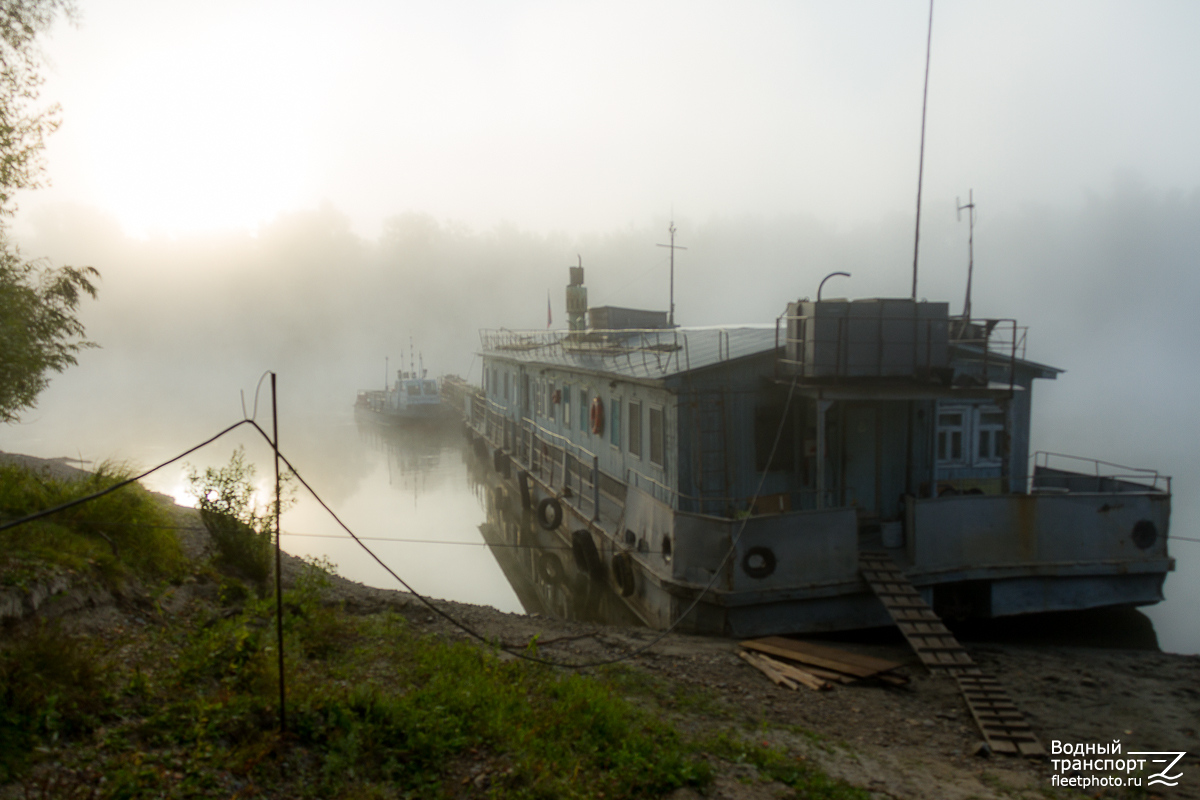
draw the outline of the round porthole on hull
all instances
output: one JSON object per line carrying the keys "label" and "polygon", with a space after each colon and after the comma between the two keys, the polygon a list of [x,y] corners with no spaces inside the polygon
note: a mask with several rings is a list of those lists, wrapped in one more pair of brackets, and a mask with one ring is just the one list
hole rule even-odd
{"label": "round porthole on hull", "polygon": [[1132,532],[1132,539],[1135,545],[1140,549],[1145,550],[1153,546],[1157,539],[1157,529],[1155,523],[1150,520],[1140,520],[1134,526]]}

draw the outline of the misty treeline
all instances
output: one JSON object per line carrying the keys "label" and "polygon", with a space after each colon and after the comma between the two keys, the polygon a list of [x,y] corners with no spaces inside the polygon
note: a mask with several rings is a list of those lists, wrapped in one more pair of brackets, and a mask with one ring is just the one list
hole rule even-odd
{"label": "misty treeline", "polygon": [[[329,205],[283,216],[257,232],[139,240],[125,237],[113,221],[86,207],[45,208],[31,215],[25,249],[62,261],[94,264],[106,275],[104,300],[84,310],[84,321],[103,351],[86,356],[105,368],[95,379],[118,383],[132,398],[172,394],[174,402],[207,402],[211,392],[235,393],[264,369],[275,369],[292,392],[291,404],[324,410],[351,404],[356,389],[382,385],[386,357],[393,371],[409,361],[409,337],[432,375],[454,372],[477,380],[479,328],[545,329],[548,294],[556,327],[565,326],[563,294],[568,268],[582,255],[590,303],[667,309],[668,278],[667,218],[596,234],[536,233],[505,223],[483,231],[413,212],[389,218],[375,241],[356,236],[345,216]],[[1063,207],[1030,205],[1015,211],[991,211],[980,191],[973,301],[975,316],[1012,317],[1030,328],[1028,357],[1073,371],[1110,361],[1113,393],[1149,375],[1199,365],[1192,323],[1200,282],[1194,264],[1200,243],[1200,193],[1161,192],[1126,178]],[[836,269],[853,273],[826,285],[826,297],[907,296],[911,289],[913,234],[911,216],[900,215],[840,229],[806,217],[678,219],[675,291],[677,321],[684,325],[773,322],[790,298],[815,295],[820,278]],[[946,198],[926,198],[918,294],[961,310],[966,279],[967,227]]]}

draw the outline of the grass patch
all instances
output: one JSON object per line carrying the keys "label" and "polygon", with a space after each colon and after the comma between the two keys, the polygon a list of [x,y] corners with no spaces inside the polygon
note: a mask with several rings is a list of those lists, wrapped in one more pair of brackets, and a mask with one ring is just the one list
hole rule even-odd
{"label": "grass patch", "polygon": [[22,634],[6,637],[5,645],[0,651],[0,781],[6,781],[25,767],[30,752],[37,743],[56,741],[90,731],[109,704],[107,673],[99,650],[87,640],[66,636],[56,626],[44,624]]}
{"label": "grass patch", "polygon": [[870,800],[870,794],[843,781],[831,778],[816,764],[803,755],[793,755],[781,748],[774,748],[723,732],[700,743],[705,751],[728,761],[753,765],[763,778],[780,782],[796,790],[799,796],[812,800]]}
{"label": "grass patch", "polygon": [[[23,587],[53,572],[72,572],[94,576],[110,588],[117,589],[130,575],[145,580],[180,578],[187,564],[163,504],[138,484],[132,484],[95,500],[65,510],[45,518],[0,532],[0,582]],[[131,477],[131,469],[104,462],[95,471],[77,479],[56,478],[46,472],[15,465],[0,465],[0,519],[15,519],[98,492]]]}
{"label": "grass patch", "polygon": [[[250,599],[237,614],[210,608],[171,627],[138,629],[119,647],[141,657],[119,659],[100,695],[107,698],[103,718],[92,708],[57,741],[46,724],[13,746],[24,755],[12,768],[22,773],[26,790],[52,784],[61,795],[78,778],[100,798],[183,797],[446,797],[487,795],[498,798],[654,798],[681,786],[702,786],[709,778],[709,767],[669,724],[631,704],[606,682],[521,661],[503,660],[491,651],[466,643],[450,643],[413,631],[402,616],[352,618],[319,602],[326,572],[312,564],[298,586],[284,595],[289,735],[281,740],[277,733],[277,656],[272,602]],[[83,780],[85,775],[104,776],[103,782]]]}

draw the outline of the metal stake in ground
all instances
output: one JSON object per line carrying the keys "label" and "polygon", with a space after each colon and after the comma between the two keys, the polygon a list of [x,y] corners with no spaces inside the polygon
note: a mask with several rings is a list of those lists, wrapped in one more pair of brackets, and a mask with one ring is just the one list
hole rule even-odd
{"label": "metal stake in ground", "polygon": [[280,458],[278,432],[278,421],[276,395],[276,374],[271,371],[272,412],[273,420],[273,442],[275,477],[275,505],[274,509],[275,545],[275,573],[279,690],[279,729],[281,734],[286,733],[284,639],[282,619],[281,546],[280,548],[281,530],[280,521],[281,511]]}

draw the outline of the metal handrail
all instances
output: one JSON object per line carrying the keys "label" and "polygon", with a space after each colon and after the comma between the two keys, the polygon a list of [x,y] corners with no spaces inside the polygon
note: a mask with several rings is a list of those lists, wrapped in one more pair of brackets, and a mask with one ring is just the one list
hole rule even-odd
{"label": "metal handrail", "polygon": [[[1159,480],[1165,481],[1167,494],[1171,492],[1171,476],[1162,475],[1159,471],[1154,469],[1128,466],[1093,458],[1046,451],[1036,451],[1029,457],[1035,467],[1043,467],[1047,469],[1058,469],[1050,464],[1050,458],[1059,458],[1093,465],[1091,474],[1078,472],[1074,474],[1086,477],[1104,478],[1114,480],[1126,480],[1130,482],[1149,481],[1153,489],[1159,491]],[[1122,471],[1118,473],[1101,471],[1101,466]],[[1031,470],[1029,478],[1031,485],[1034,476]],[[1073,472],[1063,469],[1064,472]]]}

